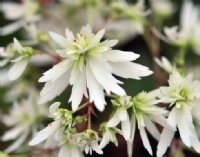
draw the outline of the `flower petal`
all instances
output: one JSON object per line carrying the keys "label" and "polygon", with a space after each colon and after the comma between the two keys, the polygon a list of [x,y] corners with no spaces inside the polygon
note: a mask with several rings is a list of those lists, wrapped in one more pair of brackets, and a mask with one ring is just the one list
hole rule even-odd
{"label": "flower petal", "polygon": [[105,52],[104,51],[103,56],[104,58],[111,62],[127,62],[135,60],[138,58],[139,58],[140,55],[135,53],[131,52],[116,50],[110,50]]}
{"label": "flower petal", "polygon": [[68,71],[66,72],[59,78],[53,82],[47,82],[43,88],[40,94],[40,98],[38,102],[38,104],[42,104],[53,99],[57,96],[60,95],[69,84],[69,75]]}
{"label": "flower petal", "polygon": [[174,136],[175,132],[175,131],[170,130],[166,128],[164,128],[161,134],[161,135],[157,148],[157,157],[163,157],[163,156],[167,149],[170,145]]}
{"label": "flower petal", "polygon": [[140,127],[139,130],[143,144],[145,148],[146,148],[150,155],[153,155],[150,143],[149,142],[146,132],[144,128],[145,127]]}
{"label": "flower petal", "polygon": [[116,94],[121,96],[125,95],[125,93],[124,89],[123,89],[116,83],[121,83],[116,79],[115,79],[109,71],[108,67],[109,67],[107,63],[102,61],[102,60],[95,58],[91,58],[89,61],[90,66],[95,77],[99,83],[103,86],[107,93],[111,93],[109,92],[111,91]]}
{"label": "flower petal", "polygon": [[36,134],[36,135],[29,143],[30,146],[33,146],[38,144],[46,140],[50,136],[56,132],[60,124],[60,121],[55,121],[51,123],[45,128]]}
{"label": "flower petal", "polygon": [[93,100],[95,105],[99,111],[103,111],[105,107],[105,103],[106,104],[103,90],[102,86],[98,83],[91,70],[90,66],[87,63],[86,65],[86,69],[87,81],[87,85],[89,93],[90,98],[89,96],[91,103]]}
{"label": "flower petal", "polygon": [[58,34],[53,32],[49,32],[49,34],[51,37],[60,47],[65,48],[67,47],[68,43],[68,42],[66,38]]}
{"label": "flower petal", "polygon": [[130,128],[131,130],[130,125],[130,123],[129,116],[126,120],[121,122],[121,125],[122,133],[126,141],[128,141],[130,139],[130,135],[131,131]]}
{"label": "flower petal", "polygon": [[27,59],[23,59],[13,64],[11,68],[8,73],[8,77],[10,81],[13,81],[17,79],[21,76],[25,69],[27,65],[28,61]]}
{"label": "flower petal", "polygon": [[140,78],[141,77],[148,76],[152,74],[152,71],[148,69],[150,68],[140,65],[136,63],[128,62],[123,62],[125,63],[119,62],[121,63],[110,63],[110,65],[111,65],[113,69],[113,73],[118,76],[125,78],[130,78],[139,80]]}

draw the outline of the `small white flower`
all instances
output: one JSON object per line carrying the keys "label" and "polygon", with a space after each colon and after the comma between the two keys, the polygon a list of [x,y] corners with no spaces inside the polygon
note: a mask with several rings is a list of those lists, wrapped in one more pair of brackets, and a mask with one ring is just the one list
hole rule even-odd
{"label": "small white flower", "polygon": [[169,27],[171,28],[167,27],[164,30],[164,31],[168,38],[169,42],[170,42],[173,44],[181,46],[189,46],[194,49],[194,51],[198,54],[200,54],[199,51],[200,53],[199,45],[200,47],[200,36],[199,38],[200,32],[200,11],[198,6],[196,6],[189,1],[185,1],[182,8],[181,12],[180,21],[180,28],[176,27],[178,26]]}
{"label": "small white flower", "polygon": [[174,11],[174,8],[172,2],[169,0],[150,0],[153,11],[158,15],[162,17],[167,17],[171,15]]}
{"label": "small white flower", "polygon": [[86,154],[90,153],[88,154],[92,155],[92,151],[94,151],[99,154],[103,154],[102,148],[100,146],[98,142],[99,142],[99,138],[98,133],[90,129],[88,129],[78,134],[77,141],[77,145],[82,148],[85,152]]}
{"label": "small white flower", "polygon": [[121,97],[116,101],[112,101],[112,102],[117,108],[114,115],[112,117],[108,122],[107,125],[109,127],[113,127],[117,126],[121,121],[121,128],[123,137],[124,135],[125,140],[129,140],[130,136],[130,121],[127,109],[132,105],[131,98],[132,97],[126,96],[122,97]]}
{"label": "small white flower", "polygon": [[[189,147],[193,147],[196,151],[200,153],[200,143],[193,123],[193,119],[199,121],[199,113],[200,91],[200,82],[198,81],[194,81],[192,77],[192,75],[188,75],[185,77],[181,76],[178,72],[175,72],[170,76],[169,81],[169,87],[161,87],[159,96],[161,102],[165,103],[169,103],[172,108],[171,112],[170,112],[167,120],[169,124],[175,128],[176,129],[177,127],[179,132],[182,140],[185,145]],[[166,128],[164,128],[158,145],[157,156],[160,157],[164,154],[171,142],[175,132]]]}
{"label": "small white flower", "polygon": [[28,63],[28,61],[30,57],[33,53],[33,49],[29,47],[23,47],[15,37],[14,39],[14,43],[13,47],[14,51],[18,51],[17,52],[19,56],[19,57],[11,61],[13,62],[14,62],[14,63],[10,69],[8,73],[8,77],[10,81],[16,80],[17,79],[22,75],[25,70]]}
{"label": "small white flower", "polygon": [[3,123],[5,123],[8,127],[12,127],[10,130],[6,131],[4,135],[2,136],[2,140],[5,141],[16,139],[16,141],[6,149],[6,152],[11,152],[16,150],[19,146],[23,144],[30,134],[36,132],[39,127],[40,124],[38,123],[40,119],[44,116],[46,116],[46,106],[40,106],[40,107],[37,105],[34,99],[35,98],[29,97],[29,99],[25,99],[19,103],[16,102],[8,115],[4,115],[2,118]]}
{"label": "small white flower", "polygon": [[109,95],[111,92],[120,95],[125,95],[125,91],[118,84],[123,82],[116,79],[112,74],[126,78],[140,79],[140,77],[147,76],[153,73],[147,67],[131,62],[139,57],[139,55],[132,52],[125,52],[117,50],[113,50],[112,47],[117,44],[117,40],[107,40],[100,42],[103,37],[105,30],[101,30],[95,34],[92,31],[89,25],[82,27],[81,32],[75,36],[73,33],[66,29],[66,37],[64,37],[52,32],[49,33],[53,39],[58,45],[61,49],[56,50],[59,56],[63,58],[61,62],[57,64],[51,69],[44,73],[44,75],[39,80],[39,82],[47,82],[41,92],[41,97],[39,101],[41,104],[47,101],[51,100],[62,93],[67,86],[72,85],[72,90],[71,95],[69,101],[72,102],[72,108],[74,112],[78,107],[81,102],[83,96],[88,97],[90,101],[94,103],[98,110],[103,111],[105,107],[106,102],[104,96],[104,89]]}
{"label": "small white flower", "polygon": [[140,93],[132,99],[133,104],[132,109],[133,111],[131,119],[131,135],[129,141],[127,142],[128,146],[128,153],[130,157],[132,156],[132,144],[134,140],[134,138],[136,127],[136,121],[138,126],[138,127],[142,141],[144,146],[151,155],[153,155],[152,152],[151,146],[146,133],[145,128],[146,128],[149,133],[157,140],[159,140],[160,136],[160,134],[157,128],[154,123],[155,122],[159,124],[164,127],[166,127],[169,129],[173,128],[167,124],[167,120],[165,118],[167,111],[162,108],[157,106],[157,105],[159,102],[160,101],[156,100],[157,91],[151,91],[153,92],[145,93],[147,92],[142,92]]}

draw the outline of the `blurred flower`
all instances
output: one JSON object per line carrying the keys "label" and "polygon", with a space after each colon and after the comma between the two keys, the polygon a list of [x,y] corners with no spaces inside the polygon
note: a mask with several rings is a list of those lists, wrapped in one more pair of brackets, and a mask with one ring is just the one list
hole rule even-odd
{"label": "blurred flower", "polygon": [[111,75],[114,74],[126,78],[140,79],[140,77],[147,76],[153,73],[147,67],[134,63],[129,62],[138,59],[139,55],[132,52],[125,52],[118,50],[112,50],[112,47],[117,44],[117,40],[107,40],[100,42],[103,37],[105,30],[100,30],[97,34],[93,34],[91,29],[89,25],[82,27],[81,32],[75,36],[66,28],[66,38],[50,31],[51,38],[59,45],[60,49],[56,50],[57,53],[63,60],[45,73],[39,80],[39,82],[46,82],[45,86],[41,92],[41,97],[38,103],[43,103],[47,101],[51,100],[63,92],[63,91],[69,84],[73,85],[72,90],[71,96],[69,100],[72,104],[73,111],[77,110],[83,96],[88,97],[88,91],[89,93],[89,98],[91,102],[93,101],[98,110],[103,111],[106,104],[103,91],[105,89],[106,93],[110,94],[112,92],[118,95],[125,95],[125,91],[117,83],[123,83]]}
{"label": "blurred flower", "polygon": [[0,67],[4,67],[9,61],[10,53],[7,53],[9,52],[5,49],[7,48],[1,47],[0,48]]}
{"label": "blurred flower", "polygon": [[200,42],[200,12],[199,7],[196,6],[189,1],[185,1],[182,8],[181,12],[180,21],[180,28],[176,27],[178,26],[169,27],[171,28],[167,27],[164,30],[165,33],[168,38],[169,42],[176,45],[183,47],[189,47],[193,48],[196,53],[199,54],[200,54],[200,48],[199,50]]}
{"label": "blurred flower", "polygon": [[118,38],[119,36],[122,40],[127,38],[131,36],[130,35],[134,36],[138,34],[142,34],[144,30],[144,28],[143,28],[146,22],[146,17],[149,13],[149,10],[145,10],[144,0],[138,0],[136,4],[132,5],[125,2],[126,1],[117,2],[113,2],[112,5],[113,11],[114,13],[113,18],[114,16],[114,21],[110,23],[107,27],[108,31],[108,36]]}
{"label": "blurred flower", "polygon": [[176,69],[175,66],[173,66],[167,58],[163,56],[163,57],[160,58],[162,59],[156,58],[154,59],[157,64],[164,70],[168,73],[170,74],[173,73],[174,70]]}
{"label": "blurred flower", "polygon": [[38,19],[39,21],[39,16],[37,13],[39,12],[40,8],[39,4],[37,1],[33,0],[23,0],[22,3],[8,2],[2,2],[2,4],[0,8],[2,11],[6,19],[11,20],[17,20],[16,22],[9,24],[1,28],[0,35],[7,35],[12,33],[19,29],[28,23],[37,21]]}
{"label": "blurred flower", "polygon": [[29,58],[31,57],[33,53],[33,49],[30,47],[24,47],[20,44],[16,38],[14,38],[14,41],[13,50],[17,52],[19,56],[19,57],[11,61],[13,62],[14,62],[14,63],[10,69],[8,73],[8,79],[12,81],[17,79],[21,76],[25,69],[28,63]]}
{"label": "blurred flower", "polygon": [[127,140],[128,148],[128,153],[130,157],[132,156],[132,144],[133,144],[136,127],[136,121],[138,126],[138,127],[142,141],[144,146],[151,155],[153,155],[152,152],[151,146],[146,133],[145,128],[146,128],[149,133],[157,140],[159,140],[160,136],[160,134],[157,128],[154,123],[155,122],[166,128],[171,129],[172,127],[167,124],[167,121],[165,117],[167,113],[167,111],[166,110],[156,105],[160,102],[156,99],[157,91],[151,91],[153,92],[145,93],[147,92],[142,92],[135,96],[132,100],[133,105],[132,106],[131,125],[131,135],[128,141]]}
{"label": "blurred flower", "polygon": [[161,17],[166,18],[164,17],[168,17],[173,14],[174,10],[173,3],[169,0],[150,0],[152,8],[155,13],[156,14]]}
{"label": "blurred flower", "polygon": [[8,115],[3,115],[2,120],[2,122],[6,124],[7,126],[12,128],[10,130],[6,131],[2,137],[2,141],[14,140],[15,138],[15,142],[8,147],[5,151],[10,152],[14,151],[22,145],[27,139],[30,134],[34,134],[39,128],[41,124],[41,118],[47,115],[47,109],[45,105],[44,106],[40,106],[36,105],[36,101],[34,97],[33,98],[34,93],[32,93],[32,97],[31,95],[28,99],[23,99],[23,100],[19,102],[15,102],[13,106]]}
{"label": "blurred flower", "polygon": [[[158,95],[159,98],[161,102],[165,103],[169,103],[172,108],[170,112],[167,120],[170,125],[174,128],[178,128],[180,135],[181,138],[184,144],[189,147],[193,147],[196,151],[200,153],[200,143],[193,123],[193,119],[199,121],[200,121],[199,117],[200,113],[199,105],[200,99],[200,82],[198,81],[193,80],[192,75],[187,75],[186,77],[182,76],[177,72],[172,73],[170,76],[168,83],[169,81],[169,87],[161,87],[160,90],[160,95]],[[170,130],[166,128],[164,128],[158,145],[157,156],[160,157],[165,153],[171,142],[175,133],[175,131]]]}

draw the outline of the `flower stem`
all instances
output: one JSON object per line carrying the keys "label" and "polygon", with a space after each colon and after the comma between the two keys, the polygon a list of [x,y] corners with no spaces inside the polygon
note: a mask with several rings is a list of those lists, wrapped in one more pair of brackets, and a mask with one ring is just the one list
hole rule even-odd
{"label": "flower stem", "polygon": [[91,115],[92,107],[92,103],[89,102],[88,105],[88,114],[87,112],[88,116],[88,129],[91,129]]}
{"label": "flower stem", "polygon": [[72,113],[75,113],[81,110],[86,107],[87,107],[87,106],[89,102],[87,102],[83,104],[75,111]]}

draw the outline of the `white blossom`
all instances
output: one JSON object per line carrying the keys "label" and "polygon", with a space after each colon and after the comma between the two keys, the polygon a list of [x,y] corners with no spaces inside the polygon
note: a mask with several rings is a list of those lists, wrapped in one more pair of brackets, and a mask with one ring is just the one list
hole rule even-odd
{"label": "white blossom", "polygon": [[39,12],[40,7],[38,2],[33,0],[25,0],[21,3],[9,2],[2,2],[0,9],[3,13],[6,19],[11,20],[17,20],[17,21],[7,25],[3,26],[0,31],[0,35],[5,36],[3,35],[8,35],[16,31],[24,26],[29,22],[34,22],[39,20],[39,15],[37,15],[38,10]]}
{"label": "white blossom", "polygon": [[72,92],[69,101],[72,102],[72,108],[74,112],[78,107],[81,102],[83,96],[88,97],[90,101],[94,103],[98,110],[103,111],[105,107],[106,102],[104,96],[104,89],[109,95],[111,92],[120,95],[125,95],[125,91],[118,84],[123,82],[116,79],[112,74],[126,78],[140,79],[140,77],[147,76],[153,73],[147,67],[131,62],[139,57],[139,55],[132,52],[125,52],[118,50],[113,50],[112,47],[117,44],[117,40],[107,40],[100,42],[103,37],[105,30],[101,30],[95,34],[92,31],[89,25],[82,27],[81,32],[75,36],[73,33],[66,29],[66,38],[50,31],[50,35],[60,48],[56,51],[59,56],[63,58],[61,62],[57,64],[51,69],[44,73],[44,75],[39,80],[39,82],[47,82],[41,92],[41,97],[39,103],[41,104],[47,101],[51,100],[62,93],[67,86],[72,85]]}
{"label": "white blossom", "polygon": [[180,27],[176,26],[170,27],[166,27],[164,30],[165,33],[168,38],[169,42],[170,42],[173,44],[186,47],[187,46],[189,46],[194,49],[194,50],[198,55],[200,51],[199,47],[200,45],[200,11],[198,6],[196,6],[189,1],[185,1],[181,10],[180,21]]}
{"label": "white blossom", "polygon": [[23,144],[31,133],[34,134],[39,128],[40,123],[38,123],[41,118],[45,116],[46,116],[47,112],[46,106],[40,106],[40,107],[37,105],[36,104],[35,98],[32,96],[27,99],[25,99],[19,102],[15,102],[8,115],[3,115],[2,120],[2,122],[6,124],[9,128],[10,126],[12,128],[7,131],[6,131],[2,137],[2,141],[14,140],[15,138],[15,142],[8,147],[5,151],[7,152],[11,152],[14,151]]}
{"label": "white blossom", "polygon": [[98,133],[90,129],[88,129],[78,134],[77,139],[77,144],[81,149],[85,151],[86,154],[88,154],[92,155],[92,151],[94,151],[99,154],[103,154],[102,148],[100,147],[99,142],[100,139],[99,138]]}
{"label": "white blossom", "polygon": [[172,2],[169,0],[150,0],[153,11],[158,15],[162,17],[167,17],[171,15],[174,11],[174,8]]}
{"label": "white blossom", "polygon": [[130,138],[127,142],[128,146],[128,153],[130,157],[132,156],[132,146],[136,129],[136,124],[137,124],[140,134],[144,147],[146,148],[149,153],[149,154],[153,155],[152,149],[146,133],[146,129],[156,140],[159,140],[160,136],[160,134],[157,128],[154,123],[156,122],[157,123],[164,127],[169,128],[167,129],[172,129],[172,127],[171,126],[167,124],[167,121],[165,117],[167,113],[167,111],[166,110],[156,105],[160,102],[156,99],[157,91],[153,91],[148,93],[144,92],[139,93],[138,95],[134,97],[132,101],[134,103],[133,104],[132,108],[133,112],[131,116],[131,134]]}
{"label": "white blossom", "polygon": [[[175,129],[177,128],[180,134],[180,136],[184,144],[189,147],[193,147],[196,151],[200,153],[200,143],[197,134],[195,130],[195,127],[193,122],[194,120],[199,121],[199,113],[200,91],[200,82],[198,81],[193,80],[192,75],[182,76],[177,72],[172,73],[170,76],[168,83],[169,81],[169,87],[161,87],[159,96],[161,102],[165,103],[169,103],[172,108],[170,112],[167,120],[170,125]],[[171,142],[175,132],[166,128],[164,128],[158,145],[157,156],[159,157],[163,156],[163,155],[169,146]]]}

